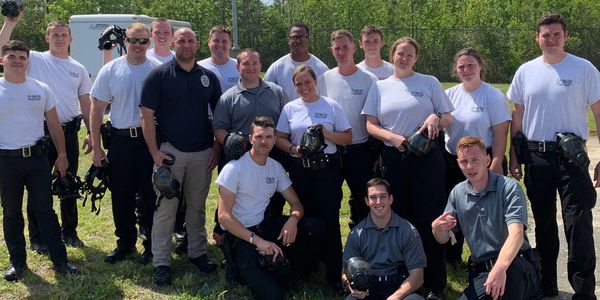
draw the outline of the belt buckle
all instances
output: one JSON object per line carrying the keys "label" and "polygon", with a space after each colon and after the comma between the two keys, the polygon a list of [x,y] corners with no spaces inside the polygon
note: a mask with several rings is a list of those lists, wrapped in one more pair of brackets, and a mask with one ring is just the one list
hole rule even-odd
{"label": "belt buckle", "polygon": [[133,128],[129,128],[129,133],[131,138],[137,138],[138,136],[137,127],[131,127]]}
{"label": "belt buckle", "polygon": [[542,153],[546,152],[546,142],[544,141],[540,141],[542,142],[538,142],[538,151],[540,152],[544,152]]}
{"label": "belt buckle", "polygon": [[26,158],[31,157],[31,147],[25,147],[27,148],[22,148],[22,157]]}

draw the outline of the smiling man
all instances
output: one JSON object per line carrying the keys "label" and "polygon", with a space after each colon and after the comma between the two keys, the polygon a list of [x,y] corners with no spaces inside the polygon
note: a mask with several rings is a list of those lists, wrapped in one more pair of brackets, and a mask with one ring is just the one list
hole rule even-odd
{"label": "smiling man", "polygon": [[219,80],[221,87],[223,93],[237,84],[240,74],[236,66],[236,60],[229,57],[230,49],[232,45],[231,30],[223,25],[216,25],[210,29],[209,35],[208,46],[212,56],[198,62],[199,65],[215,73]]}
{"label": "smiling man", "polygon": [[370,288],[365,291],[353,290],[348,283],[347,278],[342,275],[342,281],[346,283],[346,287],[351,293],[345,300],[364,299],[374,300],[385,299],[424,299],[419,295],[415,293],[422,285],[424,281],[424,269],[426,265],[426,258],[420,236],[415,227],[392,211],[391,205],[394,200],[390,192],[390,185],[386,180],[379,178],[373,178],[366,183],[367,189],[367,194],[364,199],[370,211],[368,216],[354,227],[348,237],[343,255],[343,260],[346,264],[350,258],[361,257],[369,264],[373,274]]}
{"label": "smiling man", "polygon": [[456,149],[458,165],[467,179],[459,184],[452,190],[444,213],[432,222],[432,229],[435,239],[442,245],[450,240],[450,232],[462,232],[470,249],[468,285],[460,299],[474,300],[479,299],[538,299],[541,295],[541,282],[539,276],[539,256],[531,249],[525,231],[527,224],[527,208],[523,191],[518,182],[513,179],[492,172],[487,168],[491,161],[481,138],[467,136],[460,139]]}
{"label": "smiling man", "polygon": [[375,75],[380,80],[387,78],[394,73],[394,65],[386,61],[381,58],[381,50],[384,45],[384,39],[380,28],[374,25],[367,25],[361,30],[360,37],[360,46],[363,50],[365,59],[356,66],[362,69],[368,71]]}
{"label": "smiling man", "polygon": [[174,51],[170,49],[173,36],[173,28],[171,22],[164,18],[157,18],[151,23],[151,27],[150,36],[152,40],[153,44],[153,48],[147,50],[146,54],[157,59],[162,63],[165,63],[171,60],[175,55]]}

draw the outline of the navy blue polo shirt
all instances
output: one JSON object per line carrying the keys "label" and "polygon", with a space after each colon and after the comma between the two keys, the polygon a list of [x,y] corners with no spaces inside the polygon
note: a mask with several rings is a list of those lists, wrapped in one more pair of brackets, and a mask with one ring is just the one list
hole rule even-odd
{"label": "navy blue polo shirt", "polygon": [[175,59],[153,69],[148,75],[144,81],[141,98],[141,105],[155,111],[157,127],[161,142],[168,142],[180,151],[187,152],[195,152],[204,150],[212,146],[213,140],[211,121],[209,119],[209,105],[213,110],[221,94],[220,84],[216,74],[196,64],[189,72],[181,68]]}

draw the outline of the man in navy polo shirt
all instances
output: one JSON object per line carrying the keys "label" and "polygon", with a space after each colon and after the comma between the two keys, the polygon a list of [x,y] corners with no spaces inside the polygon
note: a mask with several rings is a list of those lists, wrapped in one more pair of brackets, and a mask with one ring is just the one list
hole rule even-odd
{"label": "man in navy polo shirt", "polygon": [[[207,242],[205,227],[205,203],[211,180],[211,171],[217,165],[219,149],[213,148],[214,137],[209,116],[209,105],[213,110],[221,94],[219,82],[215,74],[195,63],[195,54],[198,47],[197,37],[193,31],[188,28],[181,28],[174,33],[173,46],[175,53],[175,59],[156,68],[147,77],[143,85],[141,114],[142,112],[144,138],[151,154],[156,168],[161,166],[164,160],[169,160],[168,152],[175,157],[175,162],[170,168],[173,175],[183,186],[183,196],[186,202],[186,225],[188,233],[188,258],[201,272],[209,273],[216,270],[216,265],[208,259],[206,254]],[[153,221],[155,225],[152,230],[152,250],[156,284],[162,285],[171,283],[170,271],[172,243],[171,239],[179,200],[177,198],[161,201],[154,215]],[[160,140],[155,139],[157,132]]]}

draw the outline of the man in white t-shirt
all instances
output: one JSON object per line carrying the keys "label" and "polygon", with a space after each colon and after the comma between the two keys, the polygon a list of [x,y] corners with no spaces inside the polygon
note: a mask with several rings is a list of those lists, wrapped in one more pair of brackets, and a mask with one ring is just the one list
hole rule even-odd
{"label": "man in white t-shirt", "polygon": [[230,29],[222,25],[216,25],[210,29],[209,35],[208,46],[212,56],[198,62],[199,65],[208,69],[217,75],[220,81],[222,94],[224,93],[230,88],[237,84],[240,77],[240,74],[237,68],[237,63],[235,59],[229,57],[230,50],[232,43],[231,33]]}
{"label": "man in white t-shirt", "polygon": [[302,23],[293,23],[288,30],[288,44],[290,47],[290,52],[273,63],[267,70],[263,78],[263,80],[272,82],[282,87],[290,100],[300,98],[296,92],[292,77],[293,72],[296,67],[303,64],[307,65],[312,68],[316,75],[318,77],[329,69],[325,63],[315,56],[309,53],[310,38],[308,26]]}
{"label": "man in white t-shirt", "polygon": [[384,45],[384,39],[380,28],[374,25],[367,25],[361,30],[360,37],[361,37],[360,46],[364,52],[365,59],[356,66],[362,69],[371,72],[380,80],[387,78],[392,75],[394,71],[394,65],[386,61],[381,58],[381,50]]}
{"label": "man in white t-shirt", "polygon": [[[112,208],[115,227],[115,234],[118,238],[116,249],[105,257],[105,262],[115,263],[124,259],[136,250],[135,246],[137,239],[135,207],[135,194],[140,191],[144,202],[139,225],[151,230],[156,197],[151,180],[153,161],[143,137],[140,114],[141,92],[144,79],[151,70],[161,63],[157,60],[146,56],[146,51],[150,43],[149,32],[143,23],[132,23],[127,29],[127,54],[109,62],[101,68],[91,91],[92,106],[90,119],[91,127],[94,166],[101,167],[103,159],[108,162],[111,181],[109,188],[112,194]],[[109,103],[111,104],[109,119],[112,129],[107,129],[110,133],[110,145],[103,145],[108,151],[108,156],[100,145],[100,132],[105,110]],[[151,241],[148,237],[143,243],[145,249],[141,259],[142,264],[152,261]]]}
{"label": "man in white t-shirt", "polygon": [[324,73],[318,80],[319,94],[331,98],[340,104],[352,128],[352,144],[344,146],[338,146],[342,160],[342,174],[350,190],[349,204],[350,208],[350,220],[349,224],[351,228],[358,223],[368,215],[369,209],[364,201],[367,191],[367,182],[371,179],[375,157],[371,153],[368,141],[369,135],[366,129],[365,115],[360,115],[371,85],[378,80],[373,74],[360,69],[355,65],[353,55],[357,49],[350,31],[342,29],[334,31],[331,35],[331,52],[337,63],[337,67]]}
{"label": "man in white t-shirt", "polygon": [[[250,141],[253,147],[239,159],[231,161],[223,168],[216,181],[219,186],[218,219],[221,225],[226,231],[225,238],[231,253],[231,259],[235,261],[242,278],[248,285],[256,299],[283,299],[283,288],[290,285],[289,277],[301,272],[308,242],[313,242],[324,232],[324,224],[318,221],[302,219],[304,209],[283,167],[268,155],[276,142],[275,125],[270,117],[257,117],[253,122],[250,129]],[[265,211],[274,192],[281,193],[290,206],[290,215],[265,218]],[[273,272],[260,265],[261,256],[268,260],[271,254],[274,263],[278,256],[284,256],[289,260],[291,267],[291,275]]]}
{"label": "man in white t-shirt", "polygon": [[[543,55],[524,64],[517,70],[507,93],[508,98],[515,103],[511,127],[511,136],[521,131],[527,140],[516,145],[514,137],[511,146],[510,173],[518,180],[522,179],[521,164],[525,164],[525,185],[535,221],[536,247],[540,253],[542,272],[542,285],[544,296],[551,297],[558,295],[557,276],[557,261],[560,243],[556,218],[556,197],[557,191],[561,200],[562,214],[568,248],[568,279],[575,293],[572,299],[596,299],[595,257],[592,218],[592,209],[596,202],[596,192],[588,171],[589,162],[570,163],[557,142],[557,133],[572,133],[587,141],[589,136],[587,111],[590,107],[596,120],[596,129],[600,131],[600,73],[589,61],[565,52],[564,47],[568,37],[565,18],[558,13],[548,13],[539,20],[535,36]],[[594,179],[596,188],[600,186],[600,162],[595,167]]]}
{"label": "man in white t-shirt", "polygon": [[[89,124],[88,126],[90,103],[89,94],[92,84],[88,72],[84,66],[69,56],[69,46],[72,40],[71,31],[66,23],[59,21],[49,23],[46,30],[45,40],[49,47],[48,51],[43,52],[31,51],[29,57],[28,76],[43,82],[49,86],[57,96],[56,110],[64,131],[67,156],[69,163],[68,172],[77,176],[79,152],[79,140],[78,133],[82,119],[89,132]],[[79,239],[76,229],[78,224],[77,197],[60,197],[60,206],[62,226],[61,231],[65,244],[74,247],[83,247],[84,243]],[[27,209],[30,245],[31,249],[39,253],[44,253],[49,251],[40,234],[40,226],[28,201]],[[4,44],[9,40],[13,30],[22,16],[22,12],[18,17],[4,17],[4,25],[0,33],[0,45]],[[55,148],[51,147],[48,152],[48,162],[53,163],[56,159],[58,154]],[[86,153],[91,152],[91,142],[89,134],[83,141]]]}
{"label": "man in white t-shirt", "polygon": [[147,50],[146,55],[153,57],[160,61],[161,63],[165,63],[173,59],[175,55],[174,51],[171,50],[171,43],[173,36],[173,28],[171,22],[165,18],[160,17],[151,22],[151,28],[150,35],[153,44],[153,48]]}

